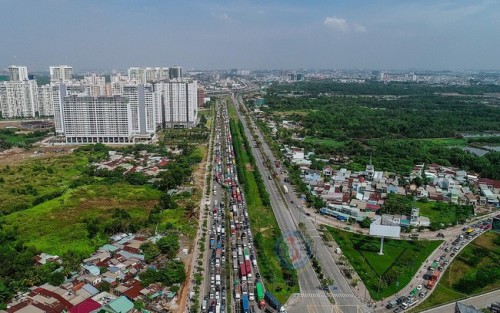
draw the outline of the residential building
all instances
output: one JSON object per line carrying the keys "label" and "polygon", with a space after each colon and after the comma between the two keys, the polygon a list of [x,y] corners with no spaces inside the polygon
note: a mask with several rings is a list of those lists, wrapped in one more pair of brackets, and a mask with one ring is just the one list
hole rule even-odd
{"label": "residential building", "polygon": [[157,122],[162,125],[163,128],[190,128],[196,126],[198,119],[198,110],[197,81],[179,80],[171,80],[173,81],[162,82],[155,84],[155,91],[157,94],[158,107],[157,108],[158,113],[157,118]]}
{"label": "residential building", "polygon": [[33,80],[24,80],[22,81],[8,81],[0,83],[0,113],[3,118],[29,118],[39,116],[37,82]]}
{"label": "residential building", "polygon": [[98,76],[95,74],[91,74],[93,75],[85,76],[82,82],[85,86],[86,92],[88,95],[95,96],[99,96],[112,95],[110,94],[106,94],[106,86],[105,77],[103,76]]}
{"label": "residential building", "polygon": [[205,103],[205,88],[203,86],[199,86],[197,90],[197,98],[198,106],[200,107],[204,107]]}
{"label": "residential building", "polygon": [[134,83],[141,84],[156,82],[168,79],[170,78],[170,69],[166,67],[132,67],[128,69],[128,77],[129,81]]}
{"label": "residential building", "polygon": [[45,84],[47,85],[42,85],[37,87],[38,93],[38,104],[39,116],[52,116],[54,115],[53,106],[53,93],[52,86],[49,84]]}
{"label": "residential building", "polygon": [[155,118],[155,108],[152,85],[132,85],[124,86],[123,95],[91,97],[87,94],[68,94],[68,87],[62,84],[57,86],[53,94],[56,129],[57,134],[64,136],[67,143],[130,143],[150,139],[154,134],[156,129]]}
{"label": "residential building", "polygon": [[121,96],[105,97],[77,96],[63,96],[60,114],[63,120],[63,132],[66,143],[94,143],[98,142],[111,143],[128,143],[131,139],[131,132],[129,126],[129,120],[130,106],[127,102],[127,99]]}
{"label": "residential building", "polygon": [[49,69],[51,80],[51,82],[58,82],[62,81],[64,82],[71,81],[73,76],[73,68],[70,66],[65,65],[61,65],[59,66],[50,66]]}
{"label": "residential building", "polygon": [[176,66],[169,68],[169,78],[172,79],[181,79],[183,76],[182,71],[182,67]]}
{"label": "residential building", "polygon": [[29,80],[28,75],[28,71],[27,67],[23,66],[17,66],[13,65],[9,67],[9,77],[10,81],[25,81]]}

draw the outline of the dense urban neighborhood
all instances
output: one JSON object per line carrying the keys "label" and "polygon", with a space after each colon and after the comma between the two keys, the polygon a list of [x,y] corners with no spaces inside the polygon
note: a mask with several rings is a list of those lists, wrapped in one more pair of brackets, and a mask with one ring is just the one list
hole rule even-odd
{"label": "dense urban neighborhood", "polygon": [[[497,312],[500,282],[499,262],[500,214],[498,76],[477,76],[481,83],[473,84],[463,74],[336,71],[185,71],[180,67],[130,67],[125,74],[74,73],[72,66],[51,66],[45,79],[31,76],[24,66],[9,66],[8,79],[0,84],[0,171],[1,251],[4,266],[0,274],[1,312],[117,312],[242,312],[374,312],[431,311],[440,308],[456,312]],[[444,125],[447,110],[464,108],[466,101],[476,112],[466,124],[452,119]],[[431,130],[425,121],[400,108],[404,105],[435,117],[436,128]]]}

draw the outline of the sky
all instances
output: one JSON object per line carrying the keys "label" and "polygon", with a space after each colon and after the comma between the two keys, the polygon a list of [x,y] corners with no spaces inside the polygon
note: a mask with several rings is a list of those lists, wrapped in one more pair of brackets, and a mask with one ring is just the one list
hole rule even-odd
{"label": "sky", "polygon": [[132,66],[168,66],[179,65],[187,70],[192,69],[381,69],[459,70],[463,69],[500,70],[500,0],[247,0],[40,0],[0,0],[0,70],[14,64],[28,66],[30,71],[47,71],[50,65],[71,65],[77,70],[98,70],[125,69]]}

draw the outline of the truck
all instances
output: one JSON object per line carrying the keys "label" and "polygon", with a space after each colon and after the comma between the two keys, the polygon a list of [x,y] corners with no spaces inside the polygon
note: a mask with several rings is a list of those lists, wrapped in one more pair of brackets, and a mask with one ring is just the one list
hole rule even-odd
{"label": "truck", "polygon": [[235,295],[235,299],[238,300],[241,298],[241,287],[239,284],[235,286],[234,291]]}
{"label": "truck", "polygon": [[431,289],[434,287],[439,277],[440,273],[439,271],[435,270],[432,274],[426,286],[426,288]]}
{"label": "truck", "polygon": [[256,290],[258,305],[261,310],[262,310],[265,308],[266,304],[264,297],[264,295],[263,286],[261,282],[257,282],[256,285]]}
{"label": "truck", "polygon": [[253,283],[250,282],[250,280],[247,284],[248,290],[249,301],[255,301],[255,296]]}
{"label": "truck", "polygon": [[244,256],[245,260],[250,260],[249,252],[248,248],[245,248],[244,251]]}
{"label": "truck", "polygon": [[250,311],[249,306],[249,302],[248,295],[244,294],[242,297],[242,312],[245,313],[249,313]]}
{"label": "truck", "polygon": [[246,277],[247,275],[245,263],[241,263],[240,266],[240,275],[242,280],[246,280]]}
{"label": "truck", "polygon": [[219,286],[220,286],[221,282],[221,275],[219,274],[217,275],[216,276],[216,285]]}
{"label": "truck", "polygon": [[271,307],[277,311],[280,312],[285,312],[285,311],[280,302],[268,291],[266,291],[265,294],[265,299],[266,301],[269,305]]}
{"label": "truck", "polygon": [[288,189],[286,185],[283,185],[283,189],[284,193],[288,193]]}
{"label": "truck", "polygon": [[248,278],[252,278],[252,267],[250,261],[251,260],[245,260],[246,273]]}

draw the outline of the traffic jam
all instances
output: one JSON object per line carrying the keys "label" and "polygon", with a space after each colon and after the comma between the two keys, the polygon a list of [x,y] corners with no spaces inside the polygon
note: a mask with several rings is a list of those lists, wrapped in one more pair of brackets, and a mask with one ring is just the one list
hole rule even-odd
{"label": "traffic jam", "polygon": [[[488,218],[488,219],[478,222],[470,226],[467,226],[462,229],[462,233],[446,242],[442,246],[443,253],[429,264],[428,263],[427,270],[423,275],[423,279],[422,283],[413,288],[408,295],[399,297],[387,303],[386,309],[393,309],[393,313],[398,313],[414,306],[423,298],[427,296],[430,290],[434,289],[439,280],[441,274],[460,250],[468,243],[482,233],[492,228],[492,218]],[[443,234],[439,232],[438,237],[444,238]]]}
{"label": "traffic jam", "polygon": [[[265,291],[258,269],[245,199],[237,177],[235,154],[233,148],[228,116],[227,107],[223,105],[217,109],[213,172],[216,183],[213,185],[212,196],[210,242],[210,286],[209,291],[202,304],[202,312],[217,313],[226,312],[227,289],[232,291],[231,311],[244,313],[255,312],[283,312],[284,310],[279,302],[270,293]],[[231,277],[226,283],[226,270],[229,270]]]}

